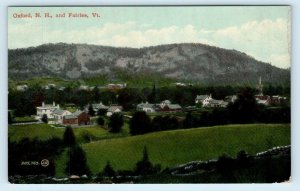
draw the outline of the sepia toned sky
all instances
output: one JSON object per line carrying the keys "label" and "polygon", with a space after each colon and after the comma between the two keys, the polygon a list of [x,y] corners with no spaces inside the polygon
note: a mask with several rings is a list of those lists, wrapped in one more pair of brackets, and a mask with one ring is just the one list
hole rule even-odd
{"label": "sepia toned sky", "polygon": [[[281,68],[286,68],[290,67],[290,11],[290,7],[285,6],[209,6],[195,7],[191,6],[179,7],[169,7],[167,6],[163,7],[8,7],[8,49],[22,48],[39,45],[47,43],[56,43],[60,42],[71,43],[83,43],[99,45],[106,45],[118,47],[142,47],[162,44],[179,43],[200,43],[212,45],[228,49],[236,49],[254,57],[258,60],[264,61]],[[90,18],[68,17],[69,13],[86,13]],[[17,15],[31,13],[32,18],[13,18]],[[65,17],[57,19],[56,15],[65,13]],[[53,18],[45,18],[44,13],[49,13]],[[37,19],[34,13],[39,13],[43,16]],[[99,17],[92,17],[92,13],[98,13]]]}

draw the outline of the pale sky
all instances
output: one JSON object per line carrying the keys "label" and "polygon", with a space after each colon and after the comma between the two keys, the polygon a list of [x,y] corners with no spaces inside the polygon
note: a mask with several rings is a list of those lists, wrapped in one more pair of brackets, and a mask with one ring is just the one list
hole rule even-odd
{"label": "pale sky", "polygon": [[[41,45],[47,43],[56,43],[60,42],[71,43],[81,43],[119,47],[141,47],[174,43],[200,43],[217,46],[222,48],[238,50],[252,56],[258,60],[270,63],[281,68],[286,68],[290,67],[290,48],[291,34],[290,7],[286,6],[232,6],[210,6],[194,7],[190,6],[180,7],[170,7],[167,6],[163,7],[8,7],[8,49],[22,48]],[[68,13],[86,13],[90,18],[69,18]],[[14,15],[21,14],[31,13],[32,18],[14,18]],[[65,13],[67,18],[58,18],[54,16],[60,13]],[[46,12],[53,16],[52,18],[43,18]],[[97,13],[101,16],[96,18],[91,17],[93,12]],[[34,13],[41,13],[42,18],[36,18]]]}

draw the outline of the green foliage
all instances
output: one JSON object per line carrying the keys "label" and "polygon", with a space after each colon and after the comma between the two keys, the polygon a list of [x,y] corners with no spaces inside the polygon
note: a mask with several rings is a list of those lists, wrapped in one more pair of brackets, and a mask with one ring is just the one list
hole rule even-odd
{"label": "green foliage", "polygon": [[76,139],[73,131],[71,127],[69,126],[67,126],[63,135],[63,144],[67,147],[71,147],[75,145],[76,145]]}
{"label": "green foliage", "polygon": [[43,114],[42,119],[41,120],[45,123],[47,124],[48,122],[48,118],[46,114]]}
{"label": "green foliage", "polygon": [[100,109],[97,111],[97,115],[100,116],[105,116],[106,115],[107,109]]}
{"label": "green foliage", "polygon": [[95,88],[94,86],[93,93],[93,99],[97,104],[99,102],[101,98],[98,86],[96,86]]}
{"label": "green foliage", "polygon": [[156,103],[157,100],[156,87],[154,83],[153,86],[152,91],[148,97],[148,101],[151,103]]}
{"label": "green foliage", "polygon": [[90,116],[94,116],[95,114],[95,112],[91,103],[88,108],[88,113]]}
{"label": "green foliage", "polygon": [[124,110],[128,110],[136,108],[134,107],[137,104],[135,103],[140,103],[142,100],[141,95],[138,89],[129,88],[125,88],[119,91],[117,100],[119,104],[123,106]]}
{"label": "green foliage", "polygon": [[151,163],[149,159],[147,147],[145,145],[144,147],[143,154],[143,158],[139,161],[136,163],[136,167],[135,168],[134,173],[138,175],[148,175],[158,173],[156,172],[160,171],[160,166],[156,166],[154,167],[152,163]]}
{"label": "green foliage", "polygon": [[29,116],[26,116],[22,117],[16,117],[14,118],[15,122],[29,122],[38,121],[34,119],[36,118]]}
{"label": "green foliage", "polygon": [[90,132],[86,130],[80,132],[80,135],[81,141],[82,139],[84,143],[88,143],[94,141],[92,140],[96,140],[96,137]]}
{"label": "green foliage", "polygon": [[13,119],[12,115],[10,111],[8,111],[8,124],[12,124],[13,123]]}
{"label": "green foliage", "polygon": [[236,123],[253,123],[256,118],[259,111],[258,105],[254,97],[254,92],[252,89],[246,88],[244,89],[242,89],[238,95],[238,99],[232,104],[231,103],[228,107],[228,109],[232,118],[235,122]]}
{"label": "green foliage", "polygon": [[[47,175],[54,176],[55,174],[56,161],[55,160],[62,152],[62,143],[61,139],[56,138],[52,138],[47,140],[39,140],[36,138],[31,140],[27,138],[25,138],[17,142],[9,140],[8,143],[8,172],[9,176],[16,175]],[[49,161],[49,165],[44,167],[40,165],[40,161],[46,159]],[[22,165],[22,162],[27,162],[29,161],[34,162],[39,165]]]}
{"label": "green foliage", "polygon": [[110,177],[114,177],[116,174],[115,170],[113,169],[109,161],[107,161],[107,163],[102,172],[103,173],[98,174],[101,176]]}
{"label": "green foliage", "polygon": [[196,102],[196,107],[198,108],[202,108],[203,106],[202,102],[198,102],[197,104]]}
{"label": "green foliage", "polygon": [[188,112],[186,115],[185,119],[183,123],[184,128],[190,128],[194,126],[194,119],[191,113],[192,112]]}
{"label": "green foliage", "polygon": [[171,116],[165,115],[167,116],[159,116],[161,115],[154,117],[151,124],[151,131],[162,131],[167,130],[178,129],[180,127],[180,123],[179,123],[177,118],[175,116]]}
{"label": "green foliage", "polygon": [[[50,139],[54,137],[58,138],[62,138],[65,131],[65,128],[60,128],[52,127],[52,125],[41,123],[41,124],[19,125],[9,125],[8,131],[8,135],[12,142],[13,141],[19,141],[23,139],[24,138],[28,138],[32,141],[35,137],[39,140],[46,140]],[[99,126],[86,127],[74,128],[72,129],[75,135],[77,144],[78,143],[83,143],[87,141],[83,139],[83,133],[84,135],[86,131],[88,134],[92,135],[92,141],[99,140],[124,137],[130,136],[129,135],[129,129],[128,124],[125,124],[120,133],[112,133],[102,128],[99,128]]]}
{"label": "green foliage", "polygon": [[97,124],[101,126],[103,126],[105,122],[103,118],[104,117],[98,117],[97,120]]}
{"label": "green foliage", "polygon": [[87,161],[85,153],[82,148],[78,145],[74,145],[76,146],[72,146],[69,151],[69,159],[66,164],[65,173],[69,175],[80,175],[78,176],[85,175],[90,175],[91,173],[87,165]]}
{"label": "green foliage", "polygon": [[143,111],[138,111],[134,113],[132,119],[130,121],[130,134],[135,135],[147,133],[151,131],[152,131],[151,126],[151,120],[147,114]]}
{"label": "green foliage", "polygon": [[121,113],[117,112],[118,113],[113,113],[111,117],[110,116],[109,127],[109,131],[113,133],[118,133],[120,132],[123,125],[124,125],[124,121],[123,116]]}

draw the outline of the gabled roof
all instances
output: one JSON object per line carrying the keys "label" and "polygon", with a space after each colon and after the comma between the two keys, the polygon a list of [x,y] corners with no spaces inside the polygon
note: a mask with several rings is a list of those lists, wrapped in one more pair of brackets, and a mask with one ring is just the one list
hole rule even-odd
{"label": "gabled roof", "polygon": [[182,109],[182,107],[178,104],[170,104],[168,105],[169,109]]}
{"label": "gabled roof", "polygon": [[104,105],[103,103],[102,105],[102,102],[98,104],[92,104],[93,109],[98,109],[96,110],[101,109],[108,109],[109,107]]}
{"label": "gabled roof", "polygon": [[82,111],[78,110],[76,111],[71,115],[78,116],[82,113],[84,112]]}
{"label": "gabled roof", "polygon": [[38,109],[57,109],[58,108],[57,104],[56,106],[45,104],[47,105],[35,107]]}
{"label": "gabled roof", "polygon": [[211,96],[207,95],[197,95],[196,99],[199,100],[203,100]]}
{"label": "gabled roof", "polygon": [[76,119],[78,117],[76,116],[72,114],[73,115],[67,115],[63,118],[68,119]]}
{"label": "gabled roof", "polygon": [[154,104],[151,104],[147,103],[143,105],[143,108],[154,108]]}
{"label": "gabled roof", "polygon": [[62,115],[66,110],[59,109],[55,109],[53,112],[53,114],[60,115]]}
{"label": "gabled roof", "polygon": [[171,101],[169,100],[165,100],[160,103],[164,104],[168,104],[167,105],[171,104]]}
{"label": "gabled roof", "polygon": [[258,100],[266,100],[270,99],[270,96],[266,95],[255,95],[255,98]]}
{"label": "gabled roof", "polygon": [[223,102],[223,100],[218,100],[212,99],[208,102],[211,104],[222,104]]}
{"label": "gabled roof", "polygon": [[109,107],[107,111],[109,112],[113,112],[117,110],[117,109],[121,110],[124,108],[121,106],[117,105],[113,105]]}

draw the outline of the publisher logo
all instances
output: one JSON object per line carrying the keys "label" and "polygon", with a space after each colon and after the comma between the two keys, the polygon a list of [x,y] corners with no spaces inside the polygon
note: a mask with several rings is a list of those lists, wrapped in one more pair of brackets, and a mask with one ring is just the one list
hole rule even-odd
{"label": "publisher logo", "polygon": [[41,166],[45,167],[49,166],[49,160],[47,159],[43,159],[41,162]]}

